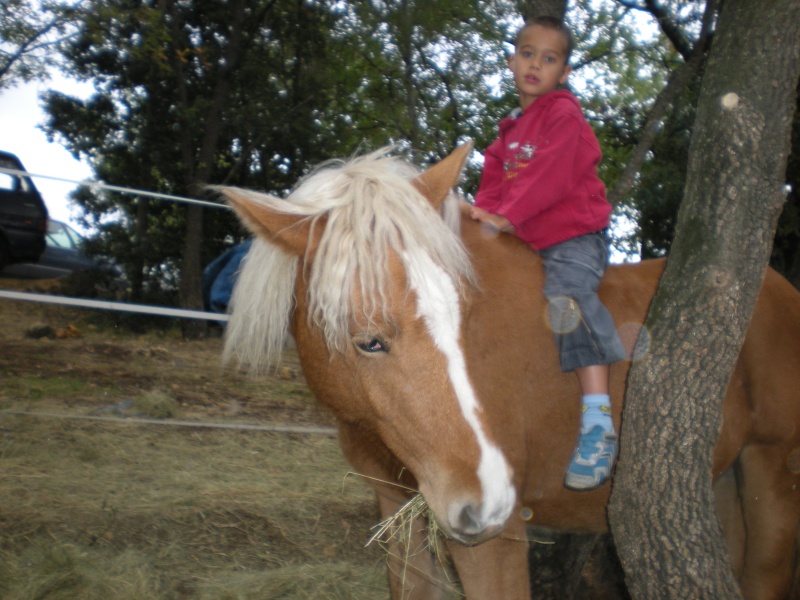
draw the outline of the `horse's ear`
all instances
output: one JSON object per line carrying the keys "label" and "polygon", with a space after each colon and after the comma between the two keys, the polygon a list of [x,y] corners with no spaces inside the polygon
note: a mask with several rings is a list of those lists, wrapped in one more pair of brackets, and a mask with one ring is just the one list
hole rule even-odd
{"label": "horse's ear", "polygon": [[285,213],[275,209],[269,203],[281,203],[281,200],[265,194],[258,194],[241,189],[226,187],[219,190],[243,223],[252,233],[273,243],[277,244],[290,253],[300,256],[313,251],[316,245],[315,240],[310,239],[312,232],[311,222],[306,216]]}
{"label": "horse's ear", "polygon": [[413,183],[416,187],[438,210],[453,187],[457,185],[467,159],[473,148],[473,144],[471,140],[458,147],[444,159],[417,177]]}

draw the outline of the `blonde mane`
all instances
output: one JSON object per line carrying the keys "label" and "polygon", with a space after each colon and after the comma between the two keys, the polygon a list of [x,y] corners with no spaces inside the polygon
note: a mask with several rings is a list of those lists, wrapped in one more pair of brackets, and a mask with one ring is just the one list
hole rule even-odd
{"label": "blonde mane", "polygon": [[[382,150],[346,161],[333,161],[322,166],[303,179],[286,200],[242,190],[238,192],[269,206],[270,210],[308,217],[314,228],[322,228],[318,247],[312,261],[305,263],[304,275],[308,278],[308,319],[310,324],[322,329],[329,351],[344,351],[351,335],[352,317],[357,309],[371,323],[379,313],[385,323],[393,321],[386,309],[388,299],[388,259],[392,255],[413,257],[425,253],[460,286],[475,284],[475,275],[459,234],[458,198],[451,193],[441,216],[412,183],[420,171]],[[289,321],[293,305],[299,257],[288,254],[276,245],[264,239],[256,239],[244,262],[231,302],[232,314],[226,332],[224,359],[229,360],[235,356],[239,364],[258,370],[276,365],[289,334]],[[362,292],[356,309],[356,289]]]}

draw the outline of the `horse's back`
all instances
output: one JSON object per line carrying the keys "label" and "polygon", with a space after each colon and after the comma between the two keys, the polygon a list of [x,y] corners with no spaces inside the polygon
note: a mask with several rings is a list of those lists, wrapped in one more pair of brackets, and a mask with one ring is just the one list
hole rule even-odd
{"label": "horse's back", "polygon": [[772,269],[768,269],[748,330],[739,360],[744,385],[750,395],[755,441],[765,443],[800,443],[800,293],[785,279]]}
{"label": "horse's back", "polygon": [[665,259],[654,259],[633,263],[610,265],[603,279],[599,293],[604,303],[613,314],[618,326],[630,322],[643,323],[652,299],[657,291],[658,285],[666,263]]}
{"label": "horse's back", "polygon": [[[800,443],[800,292],[772,268],[768,268],[730,384],[724,410],[724,425],[720,443],[736,451],[747,443]],[[643,324],[666,263],[663,258],[632,264],[610,266],[600,291],[601,297],[615,317],[618,326],[624,335],[628,324]],[[630,333],[638,333],[638,328],[631,328]],[[722,454],[728,454],[723,448],[719,448]]]}

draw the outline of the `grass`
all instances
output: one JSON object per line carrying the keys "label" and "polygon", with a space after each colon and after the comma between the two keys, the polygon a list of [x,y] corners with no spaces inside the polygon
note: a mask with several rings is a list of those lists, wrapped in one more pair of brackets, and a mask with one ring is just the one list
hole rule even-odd
{"label": "grass", "polygon": [[177,416],[177,403],[170,395],[159,390],[155,389],[141,394],[134,399],[132,405],[135,411],[139,414],[152,418],[160,418],[165,419]]}
{"label": "grass", "polygon": [[[0,443],[0,599],[122,599],[359,599],[388,598],[385,559],[379,547],[364,548],[378,517],[367,483],[346,475],[349,471],[333,436],[184,428],[53,419],[1,411],[24,409],[81,415],[118,414],[117,406],[129,406],[132,413],[167,419],[331,426],[331,417],[314,404],[300,374],[255,381],[218,368],[220,341],[186,342],[169,331],[135,336],[92,326],[90,312],[3,301],[0,309]],[[56,328],[74,325],[81,337],[57,340],[36,340],[25,337],[26,325],[45,322]],[[287,356],[286,364],[296,366],[296,356]]]}
{"label": "grass", "polygon": [[85,382],[78,378],[69,376],[48,378],[40,376],[10,377],[7,372],[0,375],[4,380],[4,387],[7,392],[19,398],[23,398],[32,401],[37,401],[45,398],[56,397],[67,399],[78,397],[82,394],[86,386]]}
{"label": "grass", "polygon": [[[276,585],[288,572],[305,578],[294,582],[297,592],[281,592],[285,598],[332,597],[321,589],[336,585],[342,598],[385,597],[380,554],[363,549],[370,526],[376,519],[371,496],[363,482],[342,479],[347,470],[333,438],[319,436],[306,438],[265,433],[160,429],[8,416],[2,417],[3,441],[0,451],[0,551],[6,571],[0,579],[3,598],[109,598],[105,590],[117,580],[131,588],[131,598],[226,597],[257,597],[259,588]],[[228,596],[232,580],[240,581],[246,588]],[[356,580],[341,573],[359,574]]]}

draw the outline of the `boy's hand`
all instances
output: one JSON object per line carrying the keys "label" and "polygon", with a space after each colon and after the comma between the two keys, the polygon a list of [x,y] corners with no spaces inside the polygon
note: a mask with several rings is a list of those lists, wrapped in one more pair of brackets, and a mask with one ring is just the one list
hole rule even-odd
{"label": "boy's hand", "polygon": [[472,206],[470,215],[473,220],[476,220],[489,225],[499,231],[514,233],[515,229],[509,220],[503,216],[490,213],[480,208]]}

